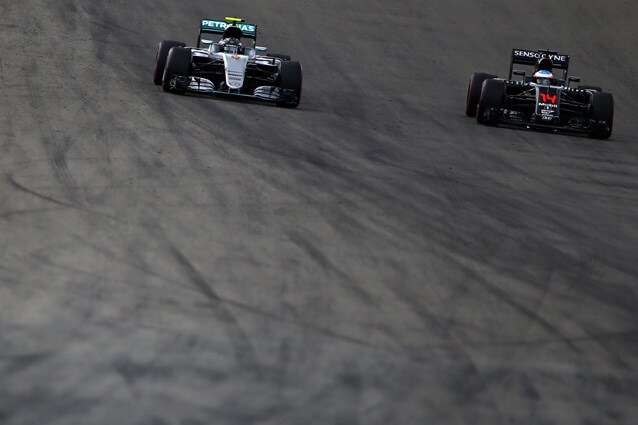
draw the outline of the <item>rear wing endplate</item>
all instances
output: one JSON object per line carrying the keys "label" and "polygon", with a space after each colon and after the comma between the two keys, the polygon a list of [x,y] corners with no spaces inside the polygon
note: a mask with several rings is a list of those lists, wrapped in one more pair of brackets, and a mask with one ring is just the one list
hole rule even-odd
{"label": "rear wing endplate", "polygon": [[553,63],[553,68],[564,70],[564,79],[566,79],[569,66],[569,55],[559,54],[558,52],[549,50],[537,50],[513,49],[510,64],[510,69],[509,78],[512,79],[513,65],[517,64],[534,66],[541,57],[546,54],[549,56]]}

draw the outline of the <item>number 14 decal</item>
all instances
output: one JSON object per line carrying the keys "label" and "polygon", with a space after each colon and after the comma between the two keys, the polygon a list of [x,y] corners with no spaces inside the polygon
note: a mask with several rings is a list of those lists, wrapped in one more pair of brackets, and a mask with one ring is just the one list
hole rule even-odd
{"label": "number 14 decal", "polygon": [[553,96],[546,93],[540,93],[542,100],[545,103],[552,102],[550,103],[555,104],[557,99],[557,95],[553,95]]}

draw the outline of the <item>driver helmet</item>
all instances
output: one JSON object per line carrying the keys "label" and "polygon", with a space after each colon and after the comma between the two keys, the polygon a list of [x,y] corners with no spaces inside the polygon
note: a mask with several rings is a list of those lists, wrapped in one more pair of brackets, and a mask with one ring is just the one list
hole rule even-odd
{"label": "driver helmet", "polygon": [[538,70],[533,76],[535,79],[536,83],[543,85],[551,85],[554,81],[554,77],[552,73],[550,71],[546,70]]}
{"label": "driver helmet", "polygon": [[219,43],[222,47],[223,51],[227,53],[232,53],[236,54],[240,51],[239,50],[242,45],[239,39],[231,37],[229,37],[221,40]]}
{"label": "driver helmet", "polygon": [[553,63],[551,59],[548,54],[543,54],[543,55],[537,62],[535,68],[535,72],[542,70],[546,70],[551,72],[553,69]]}

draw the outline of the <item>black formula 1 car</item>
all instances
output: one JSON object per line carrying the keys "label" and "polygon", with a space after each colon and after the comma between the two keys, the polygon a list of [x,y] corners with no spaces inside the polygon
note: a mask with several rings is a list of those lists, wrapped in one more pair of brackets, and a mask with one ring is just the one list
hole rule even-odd
{"label": "black formula 1 car", "polygon": [[[474,73],[470,78],[466,102],[466,115],[477,119],[479,123],[490,125],[505,124],[554,131],[568,131],[584,133],[594,138],[606,139],[612,136],[614,105],[612,93],[604,92],[599,86],[580,85],[576,88],[569,87],[571,82],[579,82],[581,78],[568,76],[569,56],[548,50],[531,51],[513,48],[508,79],[499,79],[496,75],[484,73]],[[535,66],[533,74],[528,76],[524,70],[514,69],[514,64]],[[562,78],[554,78],[553,69],[563,70]],[[513,80],[514,75],[522,77],[518,80]]]}
{"label": "black formula 1 car", "polygon": [[[266,51],[265,47],[256,46],[257,26],[245,23],[243,19],[228,17],[222,20],[201,19],[200,31],[196,47],[186,47],[185,43],[169,40],[162,41],[158,48],[153,78],[155,85],[161,85],[164,91],[176,93],[193,93],[235,96],[272,102],[285,107],[297,107],[300,103],[302,87],[302,68],[299,62],[294,61],[287,55],[276,54],[258,55],[258,51]],[[218,43],[201,37],[206,34],[220,34],[221,38]]]}

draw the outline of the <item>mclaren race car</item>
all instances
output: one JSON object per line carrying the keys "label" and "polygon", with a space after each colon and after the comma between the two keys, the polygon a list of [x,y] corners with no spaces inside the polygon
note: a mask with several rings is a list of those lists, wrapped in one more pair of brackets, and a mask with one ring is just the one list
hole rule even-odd
{"label": "mclaren race car", "polygon": [[[568,131],[584,133],[594,138],[605,139],[611,137],[613,125],[614,103],[612,93],[604,92],[599,86],[580,85],[576,88],[570,87],[570,83],[579,82],[581,78],[568,76],[569,56],[548,50],[532,51],[513,48],[510,64],[509,78],[501,79],[495,75],[484,73],[474,73],[470,78],[466,102],[466,115],[476,118],[479,123],[490,125],[505,124],[552,131]],[[534,66],[533,74],[528,76],[524,70],[514,69],[514,64]],[[563,70],[560,79],[554,76],[555,70]],[[519,80],[514,80],[512,76],[520,76]]]}
{"label": "mclaren race car", "polygon": [[[224,21],[205,19],[201,20],[199,36],[196,47],[186,47],[185,43],[169,40],[162,41],[158,48],[153,78],[155,85],[161,85],[164,91],[176,93],[198,93],[202,94],[236,96],[272,102],[280,106],[297,107],[300,103],[302,87],[302,68],[299,62],[294,61],[287,55],[267,54],[258,56],[257,52],[263,52],[267,48],[256,46],[257,26],[245,23],[243,19],[227,17]],[[219,34],[222,38],[216,42],[202,37],[207,34]]]}

